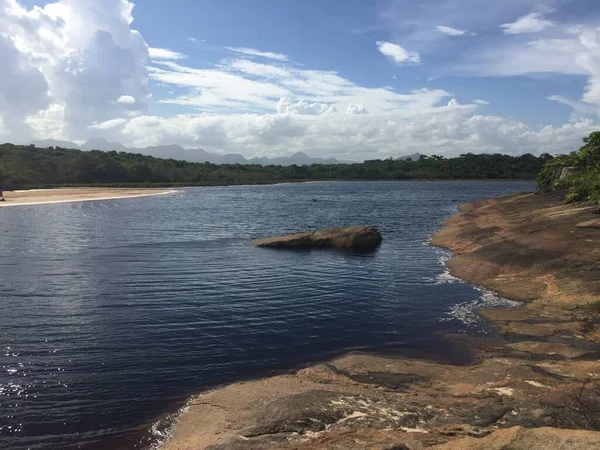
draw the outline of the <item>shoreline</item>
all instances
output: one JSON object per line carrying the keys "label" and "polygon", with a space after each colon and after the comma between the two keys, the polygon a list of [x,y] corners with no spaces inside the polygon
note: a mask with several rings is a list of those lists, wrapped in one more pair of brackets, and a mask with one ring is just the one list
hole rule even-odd
{"label": "shoreline", "polygon": [[563,428],[595,428],[579,417],[555,414],[568,398],[587,384],[600,381],[600,316],[586,305],[600,293],[598,248],[600,229],[580,228],[575,238],[572,233],[576,225],[594,218],[592,212],[598,208],[562,204],[557,196],[517,195],[465,204],[433,238],[430,244],[452,250],[453,257],[447,264],[452,275],[526,304],[520,307],[482,310],[480,314],[494,326],[499,338],[451,336],[450,342],[467,344],[474,354],[474,362],[469,365],[442,364],[415,358],[351,354],[288,374],[227,385],[190,398],[176,422],[171,436],[159,447],[164,450],[201,449],[263,449],[358,448],[388,449],[393,447],[413,449],[486,449],[509,443],[528,443],[529,448],[591,448],[600,444],[600,433]]}
{"label": "shoreline", "polygon": [[249,181],[231,182],[208,182],[186,183],[119,183],[97,184],[80,184],[30,185],[11,191],[14,192],[32,190],[79,189],[171,189],[181,188],[224,187],[264,186],[288,184],[318,183],[339,182],[530,182],[535,184],[536,180],[532,178],[485,178],[481,179],[475,178],[425,178],[403,179],[377,178],[362,179],[360,178],[347,178],[343,179],[310,179],[288,180],[273,180],[253,182]]}
{"label": "shoreline", "polygon": [[4,195],[5,201],[0,203],[0,208],[9,207],[42,205],[66,203],[111,200],[137,198],[164,195],[176,193],[176,190],[169,190],[121,188],[59,188],[55,189],[40,189],[9,191],[5,191]]}

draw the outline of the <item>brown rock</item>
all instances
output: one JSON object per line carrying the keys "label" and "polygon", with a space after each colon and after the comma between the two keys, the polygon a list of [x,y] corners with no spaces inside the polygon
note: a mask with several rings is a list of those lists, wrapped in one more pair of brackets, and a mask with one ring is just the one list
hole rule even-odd
{"label": "brown rock", "polygon": [[528,429],[518,426],[507,429],[499,430],[484,438],[473,438],[469,437],[457,440],[432,448],[436,450],[553,450],[584,450],[600,448],[600,433],[591,431],[577,430],[567,430],[545,427],[533,429]]}
{"label": "brown rock", "polygon": [[531,301],[540,300],[547,303],[578,304],[582,305],[594,303],[600,296],[600,236],[594,228],[600,224],[591,214],[597,207],[587,204],[564,204],[562,192],[542,195],[523,194],[471,203],[460,206],[460,212],[445,222],[446,227],[434,236],[431,243],[452,250],[455,256],[448,264],[452,274],[497,292],[504,297],[516,300]]}
{"label": "brown rock", "polygon": [[578,223],[576,225],[577,228],[589,228],[600,229],[600,219],[594,219],[590,220]]}
{"label": "brown rock", "polygon": [[373,250],[380,244],[383,238],[377,229],[373,227],[356,226],[354,227],[348,227],[334,228],[317,231],[309,231],[295,234],[264,239],[260,239],[252,241],[252,245],[259,247],[304,249],[313,248],[339,248],[357,250]]}

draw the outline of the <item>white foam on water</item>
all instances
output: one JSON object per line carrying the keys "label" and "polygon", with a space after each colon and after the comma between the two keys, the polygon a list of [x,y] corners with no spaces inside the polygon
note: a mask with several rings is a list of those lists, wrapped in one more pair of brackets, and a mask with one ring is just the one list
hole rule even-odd
{"label": "white foam on water", "polygon": [[450,270],[445,264],[451,259],[453,255],[450,251],[442,249],[436,249],[438,256],[438,261],[440,265],[444,268],[443,272],[433,277],[424,277],[423,280],[428,283],[436,285],[449,284],[460,283],[464,283],[464,280],[461,279],[450,274]]}
{"label": "white foam on water", "polygon": [[[501,297],[494,292],[479,286],[473,288],[481,294],[475,300],[459,303],[449,308],[444,317],[440,318],[440,322],[447,322],[457,320],[467,327],[478,327],[485,321],[477,312],[482,309],[514,307],[521,306],[520,302],[514,301]],[[423,281],[436,285],[462,283],[467,283],[463,279],[453,276],[447,266],[447,262],[453,257],[453,253],[447,249],[437,248],[438,255],[438,262],[444,267],[444,271],[434,277],[424,277]]]}
{"label": "white foam on water", "polygon": [[477,326],[485,320],[477,313],[480,309],[514,307],[521,306],[520,302],[514,301],[501,297],[494,292],[481,287],[474,288],[480,292],[480,296],[474,300],[457,304],[451,307],[446,313],[446,316],[439,321],[446,321],[457,320],[468,327]]}
{"label": "white foam on water", "polygon": [[188,412],[193,401],[199,397],[195,396],[188,399],[180,409],[163,417],[151,425],[150,430],[151,435],[155,438],[155,441],[151,444],[150,449],[157,450],[161,448],[172,436],[181,416],[187,412]]}

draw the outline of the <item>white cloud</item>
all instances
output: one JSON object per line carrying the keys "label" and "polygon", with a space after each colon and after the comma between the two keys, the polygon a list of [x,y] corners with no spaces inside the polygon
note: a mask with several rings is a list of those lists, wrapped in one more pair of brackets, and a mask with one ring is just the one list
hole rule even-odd
{"label": "white cloud", "polygon": [[88,127],[91,130],[109,130],[123,125],[127,123],[127,119],[118,118],[120,119],[113,119],[109,120],[99,123],[94,124]]}
{"label": "white cloud", "polygon": [[329,113],[336,112],[335,106],[323,103],[310,103],[303,101],[294,102],[290,97],[282,97],[277,104],[277,113],[282,114],[318,115]]}
{"label": "white cloud", "polygon": [[556,73],[572,75],[585,75],[589,73],[580,60],[580,55],[590,51],[579,40],[576,36],[563,35],[559,38],[542,38],[535,40],[508,44],[503,42],[498,45],[491,45],[472,52],[468,56],[468,63],[457,66],[460,71],[470,72],[485,76],[510,76],[546,73]]}
{"label": "white cloud", "polygon": [[394,62],[399,65],[406,64],[420,64],[420,55],[415,52],[409,52],[399,45],[388,42],[382,41],[378,41],[377,44],[378,50],[384,55],[390,58]]}
{"label": "white cloud", "polygon": [[436,30],[441,33],[451,36],[463,36],[467,35],[469,36],[473,36],[476,34],[465,30],[461,30],[454,28],[451,27],[438,25],[437,27],[436,25]]}
{"label": "white cloud", "polygon": [[552,21],[545,19],[542,11],[534,11],[519,18],[514,22],[500,25],[506,34],[512,34],[535,33],[541,31],[554,25]]}
{"label": "white cloud", "polygon": [[481,105],[489,105],[489,102],[482,99],[475,99],[474,98],[473,103]]}
{"label": "white cloud", "polygon": [[546,98],[549,100],[557,102],[565,105],[572,108],[571,122],[578,122],[584,120],[589,120],[600,113],[600,111],[592,104],[586,103],[582,100],[576,101],[560,95],[552,95]]}
{"label": "white cloud", "polygon": [[196,43],[198,41],[197,38],[190,36],[185,39],[189,42]]}
{"label": "white cloud", "polygon": [[589,30],[583,29],[579,35],[579,40],[586,50],[578,54],[577,61],[590,76],[583,96],[582,101],[595,106],[597,114],[600,117],[600,27],[593,30]]}
{"label": "white cloud", "polygon": [[178,60],[185,59],[187,56],[181,53],[167,49],[161,48],[148,48],[150,58],[154,59],[163,60]]}
{"label": "white cloud", "polygon": [[[106,0],[101,3],[93,0],[61,0],[28,10],[14,0],[0,0],[0,60],[4,61],[0,69],[0,115],[4,124],[9,126],[14,139],[26,140],[44,133],[64,133],[72,139],[84,138],[89,124],[111,119],[124,113],[125,109],[132,110],[131,104],[126,107],[114,101],[124,94],[139,99],[146,99],[148,94],[146,63],[148,59],[148,47],[138,32],[131,29],[133,4],[126,0]],[[136,105],[137,112],[143,112],[146,106],[143,101]],[[59,126],[55,122],[60,117],[64,123]],[[3,88],[10,88],[10,93],[2,92]],[[44,120],[53,125],[44,126]]]}
{"label": "white cloud", "polygon": [[271,78],[281,78],[290,77],[291,75],[290,71],[284,68],[278,66],[258,63],[241,59],[243,60],[236,60],[230,63],[229,68],[247,74]]}
{"label": "white cloud", "polygon": [[[588,80],[583,96],[577,104],[581,103],[591,105],[595,110],[598,117],[600,117],[600,28],[591,28],[584,26],[575,27],[554,27],[552,37],[542,37],[538,39],[509,44],[505,43],[493,46],[487,46],[478,52],[469,53],[469,61],[458,68],[459,72],[488,76],[505,76],[528,75],[551,73],[586,76]],[[579,106],[575,112],[579,114],[586,109]],[[557,96],[553,96],[552,100],[559,101]]]}
{"label": "white cloud", "polygon": [[363,105],[367,110],[375,112],[411,107],[416,108],[430,107],[437,104],[450,94],[442,90],[428,89],[415,90],[407,94],[396,93],[390,88],[367,88],[359,86],[331,71],[300,69],[293,65],[269,64],[260,64],[241,59],[225,62],[213,69],[196,69],[180,65],[173,62],[162,62],[159,67],[149,68],[151,79],[167,85],[174,85],[188,90],[185,94],[161,101],[168,103],[194,107],[206,112],[240,111],[253,112],[267,112],[277,110],[277,103],[283,97],[289,97],[295,102],[303,101],[309,104],[322,104],[333,105],[341,111],[346,109],[348,104],[352,102]]}
{"label": "white cloud", "polygon": [[220,149],[249,156],[266,156],[289,155],[301,150],[312,156],[332,156],[344,159],[362,160],[397,155],[399,147],[404,152],[421,152],[450,156],[468,152],[519,154],[525,152],[539,154],[544,152],[557,153],[565,152],[580,145],[581,137],[597,129],[597,124],[590,121],[582,121],[557,127],[548,126],[536,129],[517,121],[494,116],[477,115],[475,107],[468,105],[455,105],[451,108],[444,106],[418,111],[407,110],[388,113],[353,115],[338,113],[315,115],[285,114],[250,114],[182,115],[162,118],[143,116],[131,119],[124,127],[125,138],[130,145],[143,146],[175,142],[188,147],[215,150]]}
{"label": "white cloud", "polygon": [[126,104],[135,104],[136,102],[135,98],[133,96],[127,95],[123,95],[118,98],[117,103]]}
{"label": "white cloud", "polygon": [[20,134],[29,134],[30,130],[24,120],[29,115],[46,108],[50,105],[50,97],[48,91],[48,83],[42,72],[29,61],[18,49],[12,40],[4,36],[0,35],[0,74],[0,114],[5,127],[11,129]]}
{"label": "white cloud", "polygon": [[366,114],[370,113],[368,111],[363,104],[355,102],[350,102],[346,110],[346,114],[349,115],[359,115]]}
{"label": "white cloud", "polygon": [[254,56],[269,59],[280,61],[288,61],[289,57],[285,54],[269,52],[261,51],[256,49],[241,47],[225,47],[229,50],[233,52],[250,56]]}
{"label": "white cloud", "polygon": [[[132,28],[132,4],[125,0],[62,0],[28,11],[13,0],[0,0],[0,131],[3,139],[51,138],[78,141],[99,136],[131,146],[175,144],[212,151],[241,153],[247,157],[285,155],[302,150],[314,156],[332,156],[355,160],[390,156],[398,153],[421,152],[454,155],[467,152],[563,152],[579,145],[581,137],[598,128],[590,113],[559,127],[534,127],[503,117],[481,115],[477,106],[487,102],[476,100],[464,105],[443,89],[413,89],[398,91],[388,87],[360,85],[332,70],[316,70],[290,63],[286,55],[244,48],[229,48],[237,55],[208,68],[186,67],[182,54],[164,49],[150,50],[141,35]],[[519,42],[525,38],[510,38],[510,48],[504,43],[477,47],[476,39],[465,41],[474,46],[462,68],[470,74],[520,75],[551,71],[588,76],[588,84],[580,100],[570,100],[553,96],[554,101],[572,102],[572,108],[597,109],[600,104],[600,63],[598,59],[599,34],[595,28],[581,27],[566,31],[557,26],[534,41]],[[392,43],[379,41],[378,49],[398,64],[418,64],[421,56]],[[163,114],[161,103],[168,103],[182,113],[170,116],[148,116],[149,81],[162,84],[153,108]],[[440,43],[452,44],[439,33],[432,32],[436,23],[462,23],[458,17],[438,18],[422,26],[429,37],[435,34]]]}
{"label": "white cloud", "polygon": [[261,81],[245,78],[241,75],[213,69],[195,69],[186,67],[170,62],[162,63],[162,68],[154,67],[150,68],[150,78],[168,85],[173,85],[190,89],[189,93],[165,100],[161,102],[189,106],[194,106],[204,108],[208,110],[224,109],[235,110],[243,110],[266,109],[275,110],[278,100],[282,97],[290,95],[290,91],[279,85],[269,81]]}

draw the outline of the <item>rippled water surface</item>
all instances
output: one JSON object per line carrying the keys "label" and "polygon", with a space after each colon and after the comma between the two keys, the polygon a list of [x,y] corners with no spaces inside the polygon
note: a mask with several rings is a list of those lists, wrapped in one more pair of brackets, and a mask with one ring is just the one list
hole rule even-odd
{"label": "rippled water surface", "polygon": [[[247,187],[192,188],[167,196],[121,200],[0,208],[0,448],[136,448],[148,446],[150,426],[166,412],[178,408],[189,394],[218,385],[322,360],[349,350],[420,351],[445,357],[435,336],[447,332],[479,332],[482,326],[471,313],[472,305],[499,301],[465,283],[451,283],[441,263],[446,254],[425,244],[427,240],[458,203],[533,189],[533,182],[340,182]],[[385,240],[378,251],[367,255],[325,250],[294,252],[252,248],[250,239],[314,228],[364,224],[379,226]]]}

